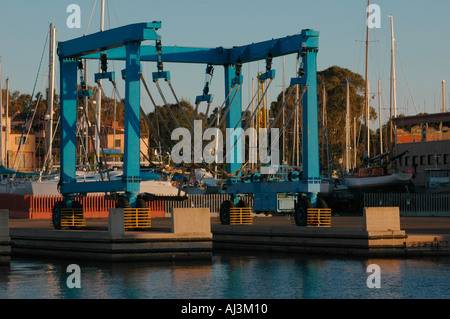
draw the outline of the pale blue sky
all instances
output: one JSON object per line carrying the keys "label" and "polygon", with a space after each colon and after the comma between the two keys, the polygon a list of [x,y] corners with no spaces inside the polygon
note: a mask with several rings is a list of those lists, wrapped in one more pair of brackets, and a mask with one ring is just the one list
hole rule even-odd
{"label": "pale blue sky", "polygon": [[[337,65],[364,75],[364,70],[366,0],[230,0],[226,1],[210,0],[106,0],[105,29],[138,22],[162,21],[162,27],[158,32],[162,37],[163,45],[171,45],[209,47],[242,45],[299,33],[303,29],[309,28],[320,31],[318,62],[318,71]],[[417,0],[371,0],[381,8],[381,28],[371,31],[370,57],[371,92],[377,92],[377,80],[382,79],[383,97],[383,108],[389,107],[390,25],[388,14],[394,15],[394,30],[401,59],[419,112],[440,112],[442,105],[441,80],[450,81],[450,0],[421,1]],[[28,0],[0,0],[0,55],[2,59],[2,82],[4,88],[6,76],[10,78],[10,89],[28,93],[32,92],[49,25],[53,23],[57,29],[57,42],[81,36],[86,32],[95,0],[71,0],[67,1],[47,0],[34,1]],[[193,102],[203,87],[205,65],[192,65],[166,64],[165,69],[171,71],[173,84],[179,98],[186,98]],[[398,56],[396,62],[398,106],[398,113],[416,114]],[[244,65],[244,108],[250,99],[252,77],[265,68],[264,62]],[[81,7],[81,29],[69,29],[66,25],[67,14],[66,9],[71,2]],[[211,90],[215,97],[215,107],[223,102],[223,71],[217,67]],[[274,63],[277,75],[268,97],[275,99],[282,87],[282,59],[278,58]],[[40,91],[45,87],[48,58],[46,50],[41,71],[35,90]],[[100,0],[98,0],[87,33],[99,31]],[[286,56],[286,84],[295,72],[295,56]],[[150,73],[156,69],[155,63],[146,63],[143,69],[150,82]],[[447,85],[447,109],[450,109],[450,85]],[[117,73],[123,67],[117,61],[113,66]],[[383,120],[387,118],[388,112],[387,108],[383,113]],[[97,67],[93,62],[89,66],[92,71]],[[150,103],[143,99],[143,104],[150,108]],[[106,95],[113,90],[105,86]]]}

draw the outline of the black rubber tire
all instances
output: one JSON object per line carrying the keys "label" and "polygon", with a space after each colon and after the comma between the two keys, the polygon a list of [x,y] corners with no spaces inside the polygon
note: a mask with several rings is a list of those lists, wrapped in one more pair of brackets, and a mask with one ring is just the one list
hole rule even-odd
{"label": "black rubber tire", "polygon": [[136,200],[136,208],[147,208],[146,202],[142,197],[138,196]]}
{"label": "black rubber tire", "polygon": [[61,220],[62,218],[61,213],[62,215],[61,209],[67,207],[65,202],[63,201],[57,201],[53,207],[52,210],[52,221],[54,228],[58,230],[62,228],[61,225]]}
{"label": "black rubber tire", "polygon": [[116,208],[129,208],[131,207],[129,202],[128,198],[122,196],[118,198],[116,202]]}
{"label": "black rubber tire", "polygon": [[[72,208],[79,208],[83,209],[83,206],[81,202],[79,201],[72,201]],[[79,227],[75,226],[71,226],[71,227],[68,228],[70,229],[76,229]],[[84,212],[83,213],[84,215]]]}
{"label": "black rubber tire", "polygon": [[83,206],[81,202],[77,201],[72,201],[72,208],[83,208]]}
{"label": "black rubber tire", "polygon": [[307,222],[307,212],[308,208],[313,208],[312,204],[308,199],[304,197],[299,197],[295,206],[294,217],[295,222],[297,226],[306,226]]}
{"label": "black rubber tire", "polygon": [[323,199],[317,199],[317,208],[329,208],[327,202]]}
{"label": "black rubber tire", "polygon": [[220,209],[219,215],[221,224],[224,225],[229,225],[230,223],[230,211],[232,207],[235,207],[234,203],[230,200],[226,200],[221,204]]}
{"label": "black rubber tire", "polygon": [[239,201],[236,206],[237,207],[243,207],[241,208],[245,207],[248,207],[247,201],[246,203],[244,200],[239,200]]}

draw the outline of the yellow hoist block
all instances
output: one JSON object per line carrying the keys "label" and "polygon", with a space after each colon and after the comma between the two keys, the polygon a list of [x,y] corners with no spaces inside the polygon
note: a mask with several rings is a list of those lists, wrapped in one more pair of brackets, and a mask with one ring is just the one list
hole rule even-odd
{"label": "yellow hoist block", "polygon": [[230,210],[230,225],[252,225],[253,223],[253,211],[252,207],[232,207]]}
{"label": "yellow hoist block", "polygon": [[86,226],[86,220],[84,217],[83,208],[62,208],[61,211],[61,227],[81,227]]}
{"label": "yellow hoist block", "polygon": [[307,213],[307,227],[331,227],[331,209],[329,208],[308,208]]}
{"label": "yellow hoist block", "polygon": [[134,229],[145,229],[151,227],[151,210],[148,208],[124,208],[124,222],[125,230]]}

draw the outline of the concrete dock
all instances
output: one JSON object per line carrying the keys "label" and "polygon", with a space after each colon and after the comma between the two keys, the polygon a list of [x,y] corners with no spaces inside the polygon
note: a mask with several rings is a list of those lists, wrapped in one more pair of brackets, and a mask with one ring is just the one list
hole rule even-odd
{"label": "concrete dock", "polygon": [[153,221],[153,226],[145,230],[125,230],[123,220],[123,209],[111,209],[109,219],[86,219],[86,225],[78,229],[54,229],[50,220],[10,219],[11,251],[13,255],[39,256],[120,262],[121,261],[158,261],[177,260],[210,259],[212,254],[212,238],[209,209],[174,209],[173,218],[168,219],[168,223],[161,226]]}
{"label": "concrete dock", "polygon": [[[182,219],[162,218],[152,219],[152,226],[148,231],[111,231],[109,219],[88,219],[85,228],[74,230],[54,230],[50,220],[9,219],[12,255],[31,255],[113,261],[148,261],[153,260],[206,259],[211,258],[213,250],[249,250],[256,251],[318,254],[378,257],[450,256],[450,217],[397,217],[394,213],[394,219],[383,218],[389,225],[379,225],[378,221],[372,222],[366,216],[358,217],[332,216],[332,227],[300,227],[293,225],[291,219],[283,216],[265,217],[253,217],[253,225],[221,225],[217,217],[210,217],[209,210],[202,212],[203,220],[182,213]],[[190,209],[191,213],[202,209]]]}

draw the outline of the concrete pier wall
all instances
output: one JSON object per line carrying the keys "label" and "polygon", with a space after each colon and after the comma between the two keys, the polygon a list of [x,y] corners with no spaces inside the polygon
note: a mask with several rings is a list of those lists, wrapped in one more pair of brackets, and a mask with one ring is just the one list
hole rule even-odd
{"label": "concrete pier wall", "polygon": [[[447,244],[450,236],[427,236],[419,238],[409,236],[401,229],[399,212],[398,207],[366,207],[364,213],[364,227],[333,227],[333,223],[330,227],[289,227],[283,226],[211,225],[214,236],[214,249],[223,250],[242,250],[274,252],[290,252],[353,256],[382,257],[398,257],[418,255],[450,255],[450,249]],[[426,245],[420,245],[422,241],[426,241]]]}
{"label": "concrete pier wall", "polygon": [[212,235],[210,228],[209,210],[185,209],[174,210],[173,218],[179,225],[175,226],[175,231],[165,230],[131,231],[125,231],[124,224],[123,209],[111,209],[109,216],[108,230],[91,230],[87,229],[69,230],[59,230],[44,228],[30,228],[14,229],[12,234],[13,240],[13,253],[19,255],[31,255],[43,257],[51,257],[108,261],[158,261],[181,260],[208,259],[212,258]]}
{"label": "concrete pier wall", "polygon": [[5,209],[0,209],[0,264],[7,264],[9,263],[11,259],[10,254],[11,256],[11,241],[9,229],[9,211]]}

